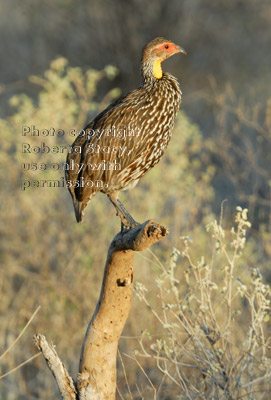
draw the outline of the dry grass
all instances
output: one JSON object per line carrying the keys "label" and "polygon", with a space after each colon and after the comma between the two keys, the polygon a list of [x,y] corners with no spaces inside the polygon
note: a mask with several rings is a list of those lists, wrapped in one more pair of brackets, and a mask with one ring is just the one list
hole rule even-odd
{"label": "dry grass", "polygon": [[[181,252],[175,249],[167,266],[160,265],[163,271],[156,281],[158,302],[153,306],[153,292],[150,297],[148,290],[143,284],[137,284],[136,293],[139,298],[155,316],[161,328],[159,339],[151,335],[156,332],[148,327],[139,341],[140,351],[134,351],[134,358],[141,361],[147,358],[155,360],[157,369],[161,374],[161,385],[155,388],[153,398],[162,398],[169,392],[172,398],[185,399],[268,399],[270,395],[271,358],[270,327],[270,307],[271,293],[270,286],[265,283],[260,270],[256,266],[248,271],[242,257],[246,243],[246,232],[251,226],[247,218],[247,210],[237,207],[235,225],[230,232],[225,231],[220,222],[214,221],[207,225],[207,231],[212,238],[212,249],[199,259],[194,259],[191,239],[183,237],[184,248]],[[184,271],[185,283],[181,281]]]}

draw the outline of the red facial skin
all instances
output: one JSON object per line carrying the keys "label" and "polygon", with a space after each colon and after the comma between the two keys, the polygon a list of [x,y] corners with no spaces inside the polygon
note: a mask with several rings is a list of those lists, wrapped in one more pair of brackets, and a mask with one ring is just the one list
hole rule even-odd
{"label": "red facial skin", "polygon": [[179,46],[177,46],[172,43],[164,43],[161,45],[157,46],[157,49],[167,51],[169,54],[177,52],[180,52]]}

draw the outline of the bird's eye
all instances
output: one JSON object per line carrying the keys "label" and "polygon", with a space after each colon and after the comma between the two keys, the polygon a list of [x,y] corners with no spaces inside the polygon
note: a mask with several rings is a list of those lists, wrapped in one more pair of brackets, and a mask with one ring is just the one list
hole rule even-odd
{"label": "bird's eye", "polygon": [[166,50],[167,49],[170,47],[167,45],[164,46]]}

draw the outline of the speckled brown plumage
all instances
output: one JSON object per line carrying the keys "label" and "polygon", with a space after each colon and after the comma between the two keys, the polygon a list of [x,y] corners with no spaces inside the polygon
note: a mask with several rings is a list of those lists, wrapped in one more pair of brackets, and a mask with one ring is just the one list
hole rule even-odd
{"label": "speckled brown plumage", "polygon": [[119,192],[135,186],[140,178],[159,161],[170,139],[175,118],[181,103],[181,92],[177,80],[172,76],[166,73],[162,73],[161,62],[174,54],[184,52],[182,48],[163,38],[156,38],[144,47],[142,53],[141,68],[143,80],[143,85],[112,104],[87,125],[82,135],[77,137],[71,148],[67,158],[66,182],[73,199],[77,221],[81,221],[85,207],[91,198],[99,191],[106,193],[117,210],[123,223],[127,226],[132,227],[135,223],[118,199]]}

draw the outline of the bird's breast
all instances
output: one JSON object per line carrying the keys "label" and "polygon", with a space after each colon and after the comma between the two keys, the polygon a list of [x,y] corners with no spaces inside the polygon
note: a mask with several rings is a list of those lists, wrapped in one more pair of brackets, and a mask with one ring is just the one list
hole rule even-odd
{"label": "bird's breast", "polygon": [[152,85],[145,89],[145,96],[142,97],[142,101],[138,108],[139,116],[141,120],[141,128],[142,134],[151,137],[155,136],[154,141],[160,140],[161,136],[164,136],[164,140],[165,142],[169,140],[170,132],[174,124],[175,119],[181,103],[181,93],[178,82],[171,76],[164,74],[163,78],[158,80]]}

